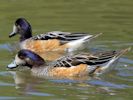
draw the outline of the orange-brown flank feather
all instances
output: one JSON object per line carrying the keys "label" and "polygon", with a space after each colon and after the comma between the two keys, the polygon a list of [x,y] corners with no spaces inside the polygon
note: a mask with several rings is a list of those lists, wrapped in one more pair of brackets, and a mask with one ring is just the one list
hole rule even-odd
{"label": "orange-brown flank feather", "polygon": [[87,75],[88,74],[87,69],[87,65],[85,64],[81,64],[77,66],[68,67],[70,68],[64,67],[56,67],[51,70],[50,73],[51,76],[60,77],[69,77],[80,76]]}
{"label": "orange-brown flank feather", "polygon": [[[66,44],[62,45],[61,45],[59,40],[55,39],[49,40],[29,40],[31,39],[27,40],[25,43],[27,44],[23,47],[23,49],[27,49],[32,51],[36,53],[42,57],[43,59],[45,56],[45,60],[54,60],[62,56],[65,52],[64,51],[67,47],[67,45]],[[49,53],[49,52],[53,52],[54,53]],[[55,52],[56,50],[56,54]]]}
{"label": "orange-brown flank feather", "polygon": [[67,48],[66,44],[62,45],[61,45],[59,40],[55,39],[51,39],[53,40],[32,40],[34,41],[31,40],[26,42],[26,48],[32,50],[36,52],[41,52],[50,51],[63,50]]}

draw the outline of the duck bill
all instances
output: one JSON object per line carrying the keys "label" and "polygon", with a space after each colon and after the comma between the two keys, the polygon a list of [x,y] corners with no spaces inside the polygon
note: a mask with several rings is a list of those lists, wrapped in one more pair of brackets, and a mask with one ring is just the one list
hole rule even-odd
{"label": "duck bill", "polygon": [[6,67],[9,69],[13,69],[17,67],[18,66],[15,62],[14,60],[13,62]]}
{"label": "duck bill", "polygon": [[15,32],[11,32],[9,35],[10,38],[16,35],[16,33]]}

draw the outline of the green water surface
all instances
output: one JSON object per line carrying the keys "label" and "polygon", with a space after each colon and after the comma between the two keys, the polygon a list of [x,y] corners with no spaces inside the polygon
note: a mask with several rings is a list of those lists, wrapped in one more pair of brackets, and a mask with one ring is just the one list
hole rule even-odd
{"label": "green water surface", "polygon": [[[6,67],[11,61],[15,54],[11,52],[10,48],[12,47],[11,44],[18,41],[18,36],[10,39],[8,36],[12,29],[14,23],[17,18],[22,17],[26,18],[31,24],[33,29],[33,35],[43,33],[50,31],[57,31],[80,32],[85,32],[89,33],[94,34],[101,32],[104,34],[93,41],[92,41],[88,47],[92,50],[115,50],[129,47],[133,47],[133,0],[0,0],[0,100],[19,100],[24,99],[39,100],[132,100],[133,98],[133,50],[124,55],[119,61],[113,70],[109,72],[104,75],[99,76],[98,78],[82,80],[77,81],[73,80],[63,80],[41,79],[33,78],[29,76],[25,73],[17,72],[7,72]],[[20,81],[20,83],[16,82]]]}

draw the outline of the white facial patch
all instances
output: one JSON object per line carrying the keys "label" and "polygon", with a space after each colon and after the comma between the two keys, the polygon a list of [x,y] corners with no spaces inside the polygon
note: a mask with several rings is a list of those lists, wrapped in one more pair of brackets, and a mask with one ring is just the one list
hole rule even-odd
{"label": "white facial patch", "polygon": [[26,62],[18,57],[18,55],[16,55],[15,58],[15,63],[18,65],[22,65],[26,63]]}
{"label": "white facial patch", "polygon": [[15,35],[16,34],[18,30],[16,26],[16,25],[13,26],[13,30],[9,35],[9,37],[11,37]]}
{"label": "white facial patch", "polygon": [[7,66],[7,67],[11,69],[12,68],[14,68],[18,66],[19,65],[24,65],[26,62],[18,57],[18,54],[17,56],[16,54],[15,59],[12,63]]}
{"label": "white facial patch", "polygon": [[17,33],[17,28],[15,24],[13,27],[13,33]]}

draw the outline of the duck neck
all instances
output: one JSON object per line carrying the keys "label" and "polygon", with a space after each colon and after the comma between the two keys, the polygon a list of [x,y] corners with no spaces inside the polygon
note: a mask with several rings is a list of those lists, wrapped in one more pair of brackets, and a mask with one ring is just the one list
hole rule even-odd
{"label": "duck neck", "polygon": [[27,31],[29,32],[23,32],[23,33],[20,37],[20,42],[21,42],[32,37],[32,35],[31,31]]}
{"label": "duck neck", "polygon": [[52,67],[46,65],[46,66],[35,67],[33,66],[31,70],[32,74],[35,76],[44,77],[51,76],[49,72],[52,68]]}

